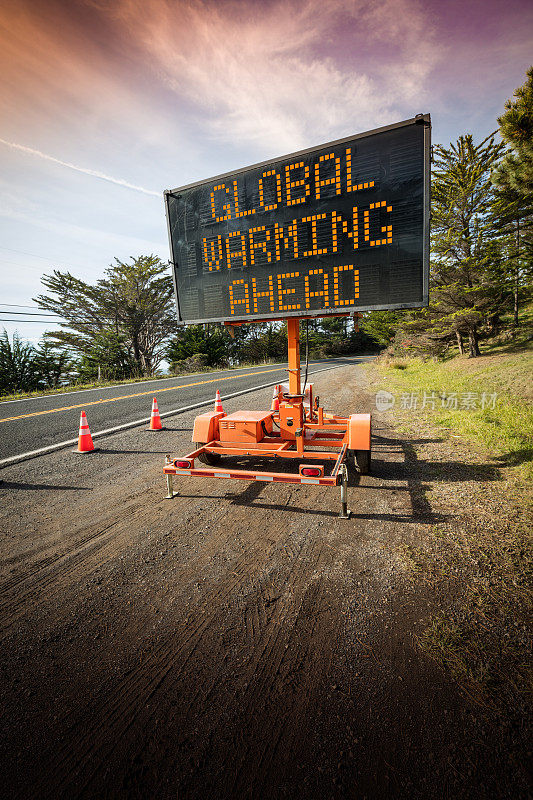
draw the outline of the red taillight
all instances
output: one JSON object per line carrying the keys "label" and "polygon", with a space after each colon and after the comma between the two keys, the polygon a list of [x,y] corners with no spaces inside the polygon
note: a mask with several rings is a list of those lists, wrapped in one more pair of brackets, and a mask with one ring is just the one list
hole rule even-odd
{"label": "red taillight", "polygon": [[188,460],[176,460],[174,463],[176,468],[181,469],[190,469],[192,466],[192,462]]}
{"label": "red taillight", "polygon": [[322,469],[319,467],[303,467],[300,471],[300,475],[308,477],[320,477],[322,474]]}

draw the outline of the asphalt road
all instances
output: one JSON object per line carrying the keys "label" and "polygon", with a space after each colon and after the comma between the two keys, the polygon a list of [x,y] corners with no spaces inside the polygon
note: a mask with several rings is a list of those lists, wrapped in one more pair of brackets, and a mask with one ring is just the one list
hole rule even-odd
{"label": "asphalt road", "polygon": [[[150,416],[153,395],[157,397],[159,412],[164,413],[214,399],[216,389],[220,390],[222,397],[249,388],[288,379],[285,363],[206,373],[133,384],[115,386],[0,403],[0,460],[30,452],[75,438],[78,432],[80,412],[85,409],[92,433],[142,419]],[[310,362],[310,375],[328,367],[359,363],[373,358],[373,355]]]}
{"label": "asphalt road", "polygon": [[[520,800],[527,797],[527,704],[513,690],[511,705],[503,692],[497,706],[487,706],[477,684],[454,678],[421,643],[439,620],[462,619],[456,599],[465,586],[465,568],[478,552],[466,534],[472,519],[476,538],[503,510],[515,521],[493,467],[461,440],[394,431],[394,415],[373,410],[373,388],[361,367],[339,365],[312,378],[327,408],[341,414],[374,412],[372,474],[350,474],[348,497],[352,518],[340,519],[340,487],[186,477],[175,479],[176,497],[165,500],[164,454],[186,454],[197,410],[168,418],[166,430],[153,435],[142,425],[99,440],[99,451],[87,458],[65,449],[2,469],[0,490],[0,728],[3,797],[15,800],[226,800],[230,798],[289,800],[429,800]],[[227,412],[264,409],[270,391],[264,389],[225,401]],[[434,571],[434,564],[448,564],[458,542],[468,546],[452,577]],[[485,616],[479,613],[482,635],[488,636]]]}

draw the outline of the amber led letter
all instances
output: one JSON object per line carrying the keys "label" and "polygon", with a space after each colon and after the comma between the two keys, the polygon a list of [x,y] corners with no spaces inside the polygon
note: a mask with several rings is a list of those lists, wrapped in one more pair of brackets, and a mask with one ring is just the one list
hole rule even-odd
{"label": "amber led letter", "polygon": [[[333,152],[319,156],[319,160],[315,165],[315,191],[316,199],[320,199],[322,187],[335,184],[336,188],[336,194],[340,195],[342,191],[341,184],[340,158],[335,157]],[[328,178],[320,178],[320,167],[321,163],[332,159],[334,159],[335,163],[335,174]]]}
{"label": "amber led letter", "polygon": [[203,240],[203,246],[204,266],[208,268],[208,271],[219,270],[221,266],[223,257],[222,237],[220,234],[216,239],[208,240],[206,236]]}
{"label": "amber led letter", "polygon": [[[287,206],[303,203],[310,194],[310,187],[308,182],[310,172],[308,166],[304,165],[304,161],[289,165],[285,167]],[[304,172],[303,177],[298,180],[291,180],[291,170],[300,169],[303,168]],[[305,194],[295,198],[292,198],[292,190],[303,186],[305,187]]]}
{"label": "amber led letter", "polygon": [[278,287],[279,309],[283,311],[290,310],[296,310],[300,309],[300,304],[284,305],[283,302],[283,296],[289,294],[295,294],[295,288],[284,288],[282,284],[282,279],[287,278],[298,277],[300,273],[298,271],[293,273],[286,273],[278,275]]}
{"label": "amber led letter", "polygon": [[210,199],[211,203],[212,217],[218,222],[227,220],[231,218],[231,203],[225,203],[222,208],[224,215],[217,216],[215,201],[215,194],[217,191],[224,190],[226,194],[230,194],[230,188],[223,184],[221,184],[214,187],[214,188],[211,192]]}

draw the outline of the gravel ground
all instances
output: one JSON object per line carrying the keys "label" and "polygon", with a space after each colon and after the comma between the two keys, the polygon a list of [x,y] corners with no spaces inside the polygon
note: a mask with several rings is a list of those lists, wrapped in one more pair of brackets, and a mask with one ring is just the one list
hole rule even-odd
{"label": "gravel ground", "polygon": [[[167,430],[157,434],[137,428],[99,441],[100,451],[83,457],[65,450],[5,469],[0,487],[1,682],[4,796],[11,798],[203,798],[290,798],[518,798],[528,796],[525,776],[508,743],[509,732],[466,696],[418,646],[416,638],[438,602],[429,589],[413,586],[400,555],[405,542],[421,541],[449,512],[431,497],[432,471],[416,457],[423,441],[399,438],[386,415],[374,424],[374,475],[352,478],[349,492],[352,520],[340,520],[338,488],[188,479],[176,485],[180,496],[164,501],[163,455],[188,452],[194,413],[167,419]],[[316,376],[315,387],[328,409],[343,413],[371,410],[361,367],[349,366]],[[228,401],[225,411],[268,408],[271,393],[265,391]]]}

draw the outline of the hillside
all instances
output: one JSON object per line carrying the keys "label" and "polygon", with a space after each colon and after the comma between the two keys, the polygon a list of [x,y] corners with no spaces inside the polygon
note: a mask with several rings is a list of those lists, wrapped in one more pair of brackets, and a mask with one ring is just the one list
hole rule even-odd
{"label": "hillside", "polygon": [[405,569],[410,572],[414,591],[425,591],[438,598],[430,622],[417,638],[424,649],[458,681],[467,695],[493,715],[501,715],[504,725],[514,726],[519,740],[526,741],[527,695],[529,684],[527,622],[531,609],[531,541],[533,454],[533,349],[525,332],[511,341],[494,341],[485,346],[482,357],[473,359],[457,355],[441,362],[396,358],[385,354],[366,367],[374,393],[387,391],[394,399],[394,406],[375,415],[400,432],[420,483],[422,500],[441,514],[439,522],[428,527],[423,537],[412,537],[407,530],[402,548]]}

